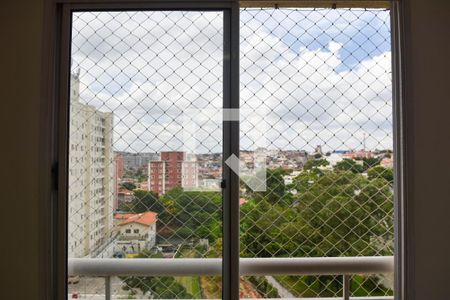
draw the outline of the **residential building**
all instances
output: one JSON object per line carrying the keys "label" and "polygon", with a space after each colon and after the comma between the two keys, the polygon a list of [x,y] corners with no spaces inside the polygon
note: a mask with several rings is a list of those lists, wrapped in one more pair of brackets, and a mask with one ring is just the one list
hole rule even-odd
{"label": "residential building", "polygon": [[288,185],[293,184],[293,181],[295,177],[291,175],[285,175],[283,176],[284,184],[284,185]]}
{"label": "residential building", "polygon": [[121,181],[124,176],[124,163],[123,156],[119,153],[115,153],[114,156],[114,167],[115,171],[114,176],[114,192],[115,190],[114,197],[114,202],[113,209],[116,210],[119,206],[119,189],[120,189],[119,185]]}
{"label": "residential building", "polygon": [[[148,185],[146,186],[149,188],[147,189],[159,194],[164,194],[166,190],[166,176],[166,164],[164,161],[158,160],[160,161],[153,161],[149,162],[148,167]],[[181,186],[181,180],[178,185]]]}
{"label": "residential building", "polygon": [[360,158],[371,158],[374,156],[372,152],[371,151],[362,150],[358,151],[350,152],[343,154],[343,158],[351,159]]}
{"label": "residential building", "polygon": [[71,74],[70,103],[70,129],[69,150],[68,207],[69,218],[68,227],[68,257],[90,257],[110,239],[113,227],[112,220],[112,211],[115,193],[114,182],[114,169],[112,145],[113,141],[113,114],[108,112],[101,112],[93,106],[80,102],[79,85],[80,87],[79,74]]}
{"label": "residential building", "polygon": [[343,155],[343,154],[338,152],[334,152],[329,155],[324,157],[327,162],[332,166],[334,167],[336,164],[344,160]]}
{"label": "residential building", "polygon": [[122,154],[116,153],[115,154],[114,158],[115,162],[115,168],[116,176],[119,180],[123,178],[124,176],[124,158]]}
{"label": "residential building", "polygon": [[125,188],[119,188],[118,191],[117,199],[118,201],[118,208],[121,204],[125,203],[130,202],[134,199],[134,195],[133,191],[131,191]]}
{"label": "residential building", "polygon": [[148,189],[162,195],[169,190],[176,187],[182,187],[186,189],[198,188],[198,166],[194,155],[187,155],[186,152],[176,151],[168,151],[166,152],[161,152],[159,160],[150,161],[148,165]]}
{"label": "residential building", "polygon": [[136,214],[128,213],[119,213],[114,216],[115,229],[118,235],[115,245],[114,250],[127,253],[127,254],[138,253],[145,249],[149,249],[155,245],[156,241],[156,226],[158,213],[150,211]]}
{"label": "residential building", "polygon": [[139,185],[139,189],[142,190],[149,190],[149,186],[148,181],[142,181],[144,182],[140,182]]}
{"label": "residential building", "polygon": [[384,158],[380,161],[380,165],[386,168],[393,168],[394,160],[391,158],[386,157]]}
{"label": "residential building", "polygon": [[137,170],[139,169],[146,168],[149,162],[153,160],[157,160],[159,156],[155,153],[148,152],[142,153],[141,153],[119,152],[118,153],[123,157],[124,165],[124,169],[127,170]]}
{"label": "residential building", "polygon": [[322,150],[322,146],[321,145],[317,145],[315,148],[314,154],[322,155],[324,154]]}
{"label": "residential building", "polygon": [[205,190],[216,190],[220,189],[220,178],[204,178],[200,180],[200,187]]}

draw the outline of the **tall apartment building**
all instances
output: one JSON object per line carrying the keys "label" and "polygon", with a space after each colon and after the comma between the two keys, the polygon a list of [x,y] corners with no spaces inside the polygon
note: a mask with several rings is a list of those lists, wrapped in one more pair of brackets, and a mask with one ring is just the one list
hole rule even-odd
{"label": "tall apartment building", "polygon": [[147,167],[149,162],[154,160],[158,160],[160,156],[156,153],[146,152],[148,153],[140,153],[120,152],[115,152],[123,157],[124,167],[125,170],[135,170]]}
{"label": "tall apartment building", "polygon": [[168,151],[166,152],[161,152],[159,160],[150,161],[148,164],[148,189],[159,194],[163,194],[171,189],[175,187],[182,187],[188,189],[198,187],[198,169],[197,162],[194,155],[188,155],[184,152],[178,151]]}
{"label": "tall apartment building", "polygon": [[121,179],[124,177],[125,170],[124,172],[124,159],[123,155],[119,153],[115,153],[114,157],[115,165],[116,178]]}
{"label": "tall apartment building", "polygon": [[115,171],[112,144],[113,114],[99,111],[93,106],[81,103],[79,93],[79,74],[71,75],[69,159],[69,187],[68,198],[69,202],[68,243],[68,257],[89,257],[96,256],[98,252],[111,236],[113,227],[114,177]]}
{"label": "tall apartment building", "polygon": [[114,179],[114,197],[113,210],[115,211],[119,206],[119,187],[121,180],[124,176],[125,172],[124,171],[124,160],[122,154],[115,152],[114,155],[114,166],[115,170]]}

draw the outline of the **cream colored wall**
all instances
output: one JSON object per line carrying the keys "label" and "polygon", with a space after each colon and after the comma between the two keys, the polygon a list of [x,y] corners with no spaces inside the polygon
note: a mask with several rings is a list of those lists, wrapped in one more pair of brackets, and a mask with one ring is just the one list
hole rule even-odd
{"label": "cream colored wall", "polygon": [[[148,233],[147,241],[154,243],[156,239],[156,224],[153,224],[149,226],[137,223],[128,223],[128,224],[117,226],[116,229],[119,233],[120,231],[120,236],[125,237],[130,237],[143,236]],[[137,234],[134,233],[134,229],[139,229],[139,233]],[[126,233],[127,228],[128,229],[132,231],[130,233]]]}
{"label": "cream colored wall", "polygon": [[[120,232],[120,234],[126,237],[134,236],[139,235],[144,235],[149,232],[150,227],[137,223],[127,223],[129,224],[118,226],[117,228]],[[139,233],[137,234],[134,233],[133,229],[139,229]],[[131,233],[126,233],[127,228],[131,230]]]}
{"label": "cream colored wall", "polygon": [[[68,193],[69,205],[68,216],[69,220],[68,229],[69,236],[68,241],[68,257],[88,257],[96,254],[96,250],[104,245],[112,234],[112,210],[114,199],[113,186],[114,188],[112,136],[113,117],[111,112],[102,112],[93,106],[85,104],[79,96],[80,81],[77,76],[71,75],[71,84],[70,132],[69,155],[69,189]],[[97,139],[105,139],[104,144]],[[101,122],[102,117],[105,121]]]}

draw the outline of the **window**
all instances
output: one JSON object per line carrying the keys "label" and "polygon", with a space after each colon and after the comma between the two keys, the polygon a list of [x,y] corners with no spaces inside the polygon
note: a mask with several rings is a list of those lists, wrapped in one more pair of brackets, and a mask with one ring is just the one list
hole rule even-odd
{"label": "window", "polygon": [[[394,209],[394,151],[390,12],[386,9],[263,7],[236,8],[227,6],[211,9],[89,10],[71,11],[70,96],[69,133],[68,196],[69,258],[144,257],[150,265],[153,258],[166,258],[168,265],[185,258],[185,270],[194,270],[182,279],[165,269],[153,269],[144,264],[149,276],[128,276],[107,275],[106,285],[117,282],[113,297],[147,296],[158,298],[232,298],[267,298],[384,297],[391,300],[393,293]],[[130,223],[151,224],[152,232],[142,237],[120,235],[117,225]],[[339,271],[307,272],[304,261],[332,266],[330,256],[343,266]],[[86,294],[98,294],[85,277],[79,286],[69,286],[69,294],[83,287]],[[201,274],[203,266],[213,261],[204,258],[218,258],[215,273]],[[281,265],[286,257],[291,267],[282,272],[278,267],[263,266],[265,261]],[[356,275],[344,268],[357,263],[364,265]],[[118,198],[118,189],[131,190],[131,196]]]}

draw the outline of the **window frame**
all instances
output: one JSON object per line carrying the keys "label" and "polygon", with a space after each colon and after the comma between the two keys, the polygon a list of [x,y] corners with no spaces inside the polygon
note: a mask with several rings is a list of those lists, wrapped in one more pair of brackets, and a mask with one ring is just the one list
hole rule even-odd
{"label": "window frame", "polygon": [[[45,19],[44,28],[46,33],[43,40],[42,103],[40,134],[41,187],[40,194],[40,239],[41,299],[67,299],[67,232],[68,162],[69,96],[71,27],[71,15],[72,11],[104,10],[222,10],[224,14],[224,43],[224,67],[224,108],[239,108],[239,10],[241,6],[272,7],[285,6],[308,7],[347,7],[384,8],[389,7],[391,14],[392,85],[393,89],[393,122],[395,165],[394,198],[395,216],[395,284],[394,291],[395,299],[405,300],[408,294],[412,296],[412,282],[407,282],[413,275],[409,273],[407,257],[411,255],[406,246],[412,235],[411,228],[407,228],[406,177],[407,172],[406,163],[407,159],[406,142],[404,87],[402,36],[403,25],[402,6],[399,0],[387,1],[382,0],[324,1],[297,0],[289,1],[189,0],[136,0],[129,2],[122,0],[47,0],[45,6]],[[239,177],[224,164],[223,213],[223,266],[222,271],[223,299],[239,300],[239,189],[230,188],[239,185]],[[223,125],[223,157],[228,157],[232,154],[239,156],[239,121],[226,121]]]}
{"label": "window frame", "polygon": [[[208,0],[188,1],[138,1],[133,3],[117,1],[82,1],[69,1],[63,0],[51,3],[51,38],[54,42],[50,46],[52,52],[46,60],[52,65],[46,74],[49,97],[46,104],[49,110],[46,119],[52,121],[43,125],[43,134],[50,143],[42,153],[46,153],[45,161],[50,165],[50,188],[42,192],[42,197],[47,200],[42,211],[46,216],[46,222],[43,226],[45,244],[41,246],[47,254],[44,261],[51,267],[40,267],[47,269],[48,276],[41,283],[46,287],[45,299],[67,299],[67,269],[68,167],[70,92],[71,21],[73,12],[83,11],[146,10],[150,11],[167,10],[223,11],[224,24],[223,31],[224,38],[223,73],[223,108],[238,108],[239,104],[239,5],[237,1]],[[223,226],[222,273],[222,299],[239,299],[239,190],[230,188],[239,185],[239,177],[223,161],[223,177],[226,184],[222,190],[223,204],[223,213],[222,222]],[[232,154],[239,155],[239,123],[234,121],[223,121],[223,157],[228,157]],[[238,33],[232,36],[231,32]]]}

